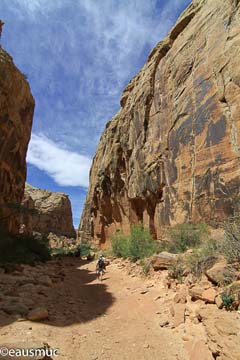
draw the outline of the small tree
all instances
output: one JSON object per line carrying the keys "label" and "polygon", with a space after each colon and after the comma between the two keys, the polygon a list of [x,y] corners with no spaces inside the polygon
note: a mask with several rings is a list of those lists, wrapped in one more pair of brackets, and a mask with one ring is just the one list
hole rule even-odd
{"label": "small tree", "polygon": [[131,227],[131,232],[130,236],[125,236],[120,233],[116,233],[111,239],[112,251],[114,255],[125,258],[128,257],[135,261],[151,255],[154,253],[157,247],[157,243],[153,239],[148,229],[144,229],[143,225],[135,225]]}
{"label": "small tree", "polygon": [[130,256],[134,259],[132,260],[137,260],[142,258],[151,256],[154,252],[156,248],[155,244],[149,231],[150,230],[144,229],[143,225],[136,225],[132,227],[131,232],[129,244],[129,250]]}

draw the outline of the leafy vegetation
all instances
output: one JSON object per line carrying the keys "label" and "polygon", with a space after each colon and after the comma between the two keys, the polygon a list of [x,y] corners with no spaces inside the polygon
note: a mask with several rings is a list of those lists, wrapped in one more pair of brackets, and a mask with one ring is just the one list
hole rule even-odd
{"label": "leafy vegetation", "polygon": [[140,263],[140,264],[142,267],[142,271],[143,275],[148,276],[150,271],[151,265],[152,264],[148,261],[146,261],[142,259]]}
{"label": "leafy vegetation", "polygon": [[240,301],[240,285],[238,281],[234,283],[233,283],[227,287],[221,295],[223,303],[223,305],[226,309],[227,310],[235,310],[239,309]]}
{"label": "leafy vegetation", "polygon": [[73,248],[66,247],[60,248],[56,248],[51,250],[51,254],[54,256],[61,256],[80,257],[85,257],[89,256],[92,251],[90,243],[84,242]]}
{"label": "leafy vegetation", "polygon": [[181,224],[172,229],[169,230],[169,234],[170,240],[166,248],[167,251],[180,254],[185,252],[191,248],[191,252],[180,255],[176,264],[172,268],[170,272],[171,277],[181,282],[184,274],[191,273],[196,277],[199,278],[204,274],[206,270],[213,266],[217,260],[218,253],[217,248],[217,243],[210,238],[208,228],[206,224],[200,224],[196,225],[190,224]]}
{"label": "leafy vegetation", "polygon": [[227,310],[233,310],[234,306],[234,301],[235,299],[233,294],[228,294],[224,292],[224,293],[221,294],[222,299],[223,303],[223,305],[226,309]]}
{"label": "leafy vegetation", "polygon": [[188,255],[186,261],[189,268],[192,273],[197,277],[201,277],[204,272],[208,269],[214,265],[217,260],[217,246],[216,241],[214,241],[208,238],[206,238],[202,243],[200,247],[199,248],[195,248],[192,253]]}
{"label": "leafy vegetation", "polygon": [[190,248],[194,248],[200,245],[204,238],[208,236],[208,229],[206,224],[192,225],[194,224],[189,223],[185,223],[183,224],[179,224],[169,230],[169,236],[170,240],[168,246],[168,251],[174,253],[182,253],[186,251],[186,250]]}
{"label": "leafy vegetation", "polygon": [[142,225],[136,225],[132,227],[130,236],[124,236],[120,233],[116,233],[111,239],[112,251],[115,256],[126,258],[128,257],[135,261],[139,259],[143,259],[144,257],[148,257],[152,255],[156,252],[157,248],[157,242],[153,240],[149,230],[145,229]]}
{"label": "leafy vegetation", "polygon": [[33,237],[27,236],[12,236],[8,234],[1,230],[0,249],[0,264],[9,263],[24,263],[33,265],[37,262],[44,262],[51,259],[50,250],[48,246],[48,242],[47,239],[39,240]]}

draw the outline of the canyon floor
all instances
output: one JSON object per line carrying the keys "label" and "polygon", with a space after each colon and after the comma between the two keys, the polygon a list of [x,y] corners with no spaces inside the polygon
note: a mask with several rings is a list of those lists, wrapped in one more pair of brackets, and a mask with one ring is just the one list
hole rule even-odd
{"label": "canyon floor", "polygon": [[[0,310],[0,335],[1,345],[17,347],[40,347],[44,344],[59,349],[59,359],[77,360],[118,359],[148,359],[175,360],[199,359],[204,360],[213,359],[212,354],[207,347],[207,338],[205,328],[202,322],[194,321],[194,317],[188,316],[183,322],[182,307],[187,305],[179,303],[179,307],[172,325],[167,323],[168,312],[172,305],[177,290],[167,289],[164,282],[163,274],[152,278],[143,278],[133,273],[129,276],[127,268],[121,261],[115,260],[109,265],[102,281],[96,279],[95,262],[87,263],[78,259],[67,258],[60,261],[54,261],[36,268],[35,272],[41,273],[41,285],[31,284],[29,279],[35,275],[30,273],[28,268],[22,273],[17,271],[12,275],[0,275],[0,284],[11,284],[17,279],[19,286],[11,293],[11,289],[8,290],[8,297],[21,297],[36,305],[47,309],[49,313],[48,319],[40,322],[25,320],[12,315],[6,316],[6,312]],[[218,311],[216,316],[220,318],[228,312],[218,310],[215,305],[203,305],[203,310],[210,308],[211,313]],[[47,284],[47,277],[51,275],[52,284]],[[22,295],[29,291],[29,299]],[[24,292],[19,292],[20,287],[25,287]],[[197,301],[192,307],[200,306]],[[236,314],[231,316],[236,320]],[[193,308],[187,311],[192,313]]]}

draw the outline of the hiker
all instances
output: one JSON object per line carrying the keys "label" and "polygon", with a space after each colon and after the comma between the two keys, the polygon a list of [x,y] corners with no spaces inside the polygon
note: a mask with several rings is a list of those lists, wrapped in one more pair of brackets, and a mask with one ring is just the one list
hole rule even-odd
{"label": "hiker", "polygon": [[1,19],[0,21],[0,40],[1,38],[2,32],[2,28],[4,24],[4,23]]}
{"label": "hiker", "polygon": [[99,271],[104,271],[106,267],[105,264],[105,259],[102,254],[101,256],[100,254],[100,256],[97,262],[96,266],[96,270]]}
{"label": "hiker", "polygon": [[98,279],[100,279],[102,282],[103,277],[102,279],[104,272],[105,274],[105,270],[106,266],[105,263],[105,259],[102,254],[101,256],[100,254],[100,256],[97,262],[96,267],[96,271]]}

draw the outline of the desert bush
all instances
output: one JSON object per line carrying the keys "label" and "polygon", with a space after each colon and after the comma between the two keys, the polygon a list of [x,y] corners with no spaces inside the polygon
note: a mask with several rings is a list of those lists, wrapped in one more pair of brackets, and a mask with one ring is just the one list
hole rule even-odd
{"label": "desert bush", "polygon": [[176,263],[170,267],[169,272],[169,276],[174,279],[175,279],[180,283],[184,282],[183,281],[184,274],[186,267],[186,265],[183,259],[182,258],[178,258]]}
{"label": "desert bush", "polygon": [[151,256],[155,252],[157,247],[157,243],[153,240],[149,230],[145,229],[142,225],[136,225],[132,227],[130,236],[124,236],[120,233],[116,233],[116,235],[112,237],[111,241],[112,249],[113,254],[117,256],[126,258],[128,257],[135,261],[142,258]]}
{"label": "desert bush", "polygon": [[219,251],[226,257],[229,262],[229,263],[238,262],[240,261],[240,215],[239,215],[232,217],[223,222],[223,226],[225,234],[223,240],[220,242],[219,247]]}
{"label": "desert bush", "polygon": [[188,257],[188,262],[191,273],[192,273],[198,278],[202,276],[205,272],[207,270],[213,266],[216,262],[217,261],[217,257],[209,255],[210,256],[207,256],[203,255],[201,251],[197,252],[195,252]]}
{"label": "desert bush", "polygon": [[142,225],[136,225],[132,227],[129,242],[129,251],[130,257],[134,260],[142,259],[142,258],[151,256],[156,250],[156,245],[157,243],[153,240],[149,230],[145,229]]}
{"label": "desert bush", "polygon": [[91,244],[86,242],[83,242],[75,249],[78,250],[79,254],[79,256],[89,256],[92,251],[91,246]]}
{"label": "desert bush", "polygon": [[187,256],[186,261],[191,272],[197,277],[201,277],[207,269],[211,268],[216,262],[217,260],[217,246],[216,241],[213,240],[209,238],[207,238],[202,242],[201,247],[197,248],[194,249],[192,253]]}
{"label": "desert bush", "polygon": [[0,240],[0,264],[9,263],[14,263],[18,264],[22,263],[34,265],[37,262],[44,262],[51,259],[50,250],[48,246],[48,241],[44,238],[41,240],[28,236],[13,236],[8,234],[1,230],[0,235],[1,239]]}
{"label": "desert bush", "polygon": [[168,251],[169,251],[173,253],[181,253],[186,251],[187,249],[192,248],[199,246],[205,237],[208,237],[208,229],[206,224],[202,224],[196,225],[190,223],[186,223],[184,224],[179,224],[169,230],[169,236],[170,240],[168,246]]}
{"label": "desert bush", "polygon": [[89,256],[92,251],[91,246],[91,244],[86,242],[84,242],[74,247],[69,248],[71,247],[56,248],[51,250],[51,254],[54,256],[62,256],[77,257],[81,257],[79,256],[85,257]]}
{"label": "desert bush", "polygon": [[119,232],[112,236],[111,239],[111,246],[113,255],[120,257],[127,258],[129,255],[128,242],[129,244],[129,237],[124,236],[120,233]]}
{"label": "desert bush", "polygon": [[221,295],[223,303],[223,307],[224,306],[226,310],[233,310],[234,308],[234,303],[235,299],[233,294],[228,294],[224,292]]}
{"label": "desert bush", "polygon": [[150,261],[146,261],[142,259],[140,263],[140,264],[142,268],[142,272],[144,276],[148,276],[151,268],[151,264]]}

